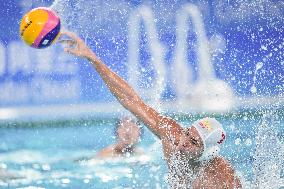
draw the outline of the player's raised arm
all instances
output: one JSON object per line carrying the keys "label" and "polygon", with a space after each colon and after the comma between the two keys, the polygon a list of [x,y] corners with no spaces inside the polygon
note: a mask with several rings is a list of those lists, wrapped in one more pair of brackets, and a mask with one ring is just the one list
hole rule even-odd
{"label": "player's raised arm", "polygon": [[144,122],[151,131],[160,138],[168,136],[169,132],[178,132],[181,128],[175,121],[165,117],[161,115],[156,111],[145,103],[137,93],[133,89],[129,84],[118,75],[108,68],[96,55],[77,35],[71,32],[66,31],[61,34],[69,37],[69,40],[60,40],[68,45],[64,50],[74,55],[86,58],[89,60],[100,75],[110,90],[122,105],[131,112],[137,117]]}

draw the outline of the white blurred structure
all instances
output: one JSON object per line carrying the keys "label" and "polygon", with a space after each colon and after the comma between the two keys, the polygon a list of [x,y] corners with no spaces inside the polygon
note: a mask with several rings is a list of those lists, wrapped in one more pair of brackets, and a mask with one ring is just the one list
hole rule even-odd
{"label": "white blurred structure", "polygon": [[[211,62],[212,58],[211,57],[209,46],[209,42],[207,38],[201,14],[197,6],[191,4],[187,4],[179,11],[179,15],[177,17],[177,43],[181,45],[177,45],[176,53],[175,66],[181,70],[185,70],[187,67],[185,63],[187,62],[186,53],[187,52],[183,52],[183,59],[181,63],[178,57],[180,49],[181,50],[187,49],[186,42],[188,32],[189,28],[187,22],[188,18],[191,18],[192,24],[194,29],[196,33],[197,41],[197,48],[196,50],[198,63],[197,64],[198,68],[198,72],[197,81],[194,85],[187,82],[181,78],[177,78],[181,75],[177,70],[176,78],[176,88],[178,101],[182,104],[188,103],[192,104],[194,108],[206,111],[225,111],[232,108],[234,104],[234,97],[233,92],[229,85],[223,81],[216,78],[214,68]],[[179,89],[185,89],[191,91],[190,98],[183,97],[182,93],[187,92]],[[176,71],[174,68],[173,71]],[[190,86],[191,88],[186,87]]]}
{"label": "white blurred structure", "polygon": [[[152,11],[149,7],[145,6],[140,6],[129,15],[128,30],[129,34],[128,35],[128,78],[130,85],[134,87],[141,94],[147,99],[153,100],[155,106],[159,107],[160,102],[160,98],[164,89],[165,85],[166,71],[164,61],[165,49],[161,43],[158,38],[157,32],[155,24],[155,19]],[[147,89],[143,88],[143,92],[141,89],[139,91],[139,82],[138,82],[140,74],[139,69],[139,59],[140,27],[141,21],[143,21],[145,26],[146,32],[147,33],[149,49],[151,53],[151,62],[156,72],[156,78],[151,79],[153,82],[152,87]]]}
{"label": "white blurred structure", "polygon": [[[228,111],[234,104],[234,96],[232,91],[228,84],[223,81],[216,78],[211,60],[211,56],[208,41],[200,12],[196,5],[191,4],[187,4],[182,7],[177,16],[177,27],[176,31],[177,39],[174,57],[174,62],[170,71],[171,78],[174,86],[175,86],[176,98],[171,106],[176,106],[182,110],[195,109],[205,111]],[[166,79],[164,59],[164,49],[158,39],[158,35],[154,21],[154,17],[151,9],[145,6],[141,6],[130,14],[129,19],[129,31],[128,62],[128,75],[131,86],[138,88],[139,72],[139,39],[140,23],[142,19],[144,22],[148,37],[148,41],[152,58],[152,62],[157,73],[156,83],[155,84],[150,91],[143,91],[143,94],[149,94],[148,97],[159,103],[163,91],[165,86],[163,83]],[[196,51],[198,59],[198,78],[196,83],[194,84],[192,80],[192,72],[187,64],[187,40],[189,28],[188,22],[188,18],[191,18],[197,37],[197,47]]]}

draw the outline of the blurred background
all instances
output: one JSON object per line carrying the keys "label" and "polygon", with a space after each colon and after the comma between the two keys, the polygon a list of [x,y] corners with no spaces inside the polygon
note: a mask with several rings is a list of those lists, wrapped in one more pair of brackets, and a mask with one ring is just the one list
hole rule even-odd
{"label": "blurred background", "polygon": [[57,1],[45,0],[27,0],[23,1],[1,1],[0,70],[0,113],[0,119],[13,119],[19,117],[47,116],[63,116],[67,114],[74,116],[91,112],[118,112],[122,109],[107,89],[98,75],[87,61],[75,58],[64,53],[61,46],[57,44],[43,50],[32,49],[22,42],[19,35],[19,24],[23,15],[33,8],[41,6],[51,6],[61,16],[62,28],[71,30],[81,36],[106,64],[130,83],[147,102],[162,110],[173,111],[226,111],[235,107],[239,108],[278,103],[283,104],[283,6],[283,1],[274,1],[262,0],[252,2],[248,1],[176,1],[172,2],[142,1],[94,1],[66,0]]}
{"label": "blurred background", "polygon": [[[91,168],[82,167],[73,162],[74,159],[91,155],[104,146],[114,141],[113,128],[118,117],[129,114],[117,102],[94,69],[86,60],[76,58],[63,52],[62,46],[56,43],[45,49],[34,49],[24,44],[19,35],[19,26],[23,15],[33,8],[43,6],[52,8],[60,16],[62,30],[66,29],[77,33],[108,66],[130,83],[146,102],[159,111],[175,118],[185,125],[203,116],[214,116],[223,123],[228,135],[227,141],[222,154],[231,161],[244,180],[250,182],[245,188],[251,188],[251,183],[260,188],[280,188],[278,182],[283,176],[283,161],[284,157],[283,140],[283,126],[284,24],[284,2],[280,0],[188,0],[163,1],[145,0],[103,0],[9,0],[0,2],[0,167],[0,187],[37,187],[58,188],[62,187],[81,188],[83,183],[85,188],[165,188],[167,170],[161,155],[161,149],[155,137],[146,129],[141,144],[152,154],[150,164],[145,164],[144,159],[129,169],[129,162],[117,165],[106,165],[98,162]],[[1,170],[14,171],[13,175],[3,172],[1,178]]]}

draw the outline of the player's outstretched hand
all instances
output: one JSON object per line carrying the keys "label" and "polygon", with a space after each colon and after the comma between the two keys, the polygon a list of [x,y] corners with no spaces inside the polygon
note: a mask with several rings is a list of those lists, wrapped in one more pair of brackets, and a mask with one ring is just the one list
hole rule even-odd
{"label": "player's outstretched hand", "polygon": [[[59,42],[65,44],[64,51],[74,55],[77,56],[87,58],[94,54],[93,53],[91,49],[87,46],[83,40],[74,33],[69,31],[63,31],[60,36],[61,40],[59,40]],[[66,36],[69,39],[62,39]]]}

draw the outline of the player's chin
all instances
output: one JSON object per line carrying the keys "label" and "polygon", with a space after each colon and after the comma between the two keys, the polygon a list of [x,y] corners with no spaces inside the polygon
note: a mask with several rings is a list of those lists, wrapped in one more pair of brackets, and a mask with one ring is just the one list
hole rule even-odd
{"label": "player's chin", "polygon": [[196,160],[194,159],[198,159],[199,155],[197,152],[187,151],[183,151],[185,152],[180,152],[189,159]]}
{"label": "player's chin", "polygon": [[123,145],[129,147],[133,146],[135,144],[131,141],[123,141]]}
{"label": "player's chin", "polygon": [[184,149],[180,149],[179,151],[178,149],[178,153],[182,156],[187,157],[192,157],[194,154],[191,152]]}

